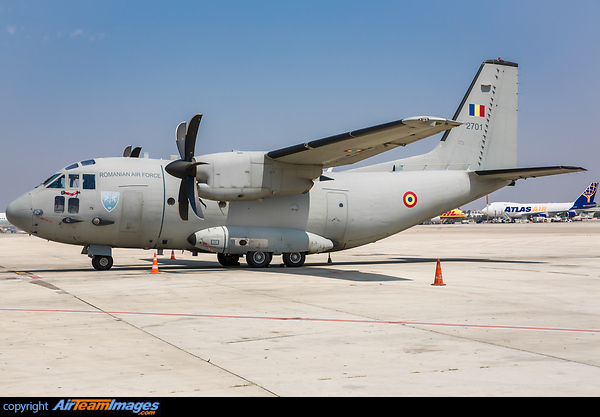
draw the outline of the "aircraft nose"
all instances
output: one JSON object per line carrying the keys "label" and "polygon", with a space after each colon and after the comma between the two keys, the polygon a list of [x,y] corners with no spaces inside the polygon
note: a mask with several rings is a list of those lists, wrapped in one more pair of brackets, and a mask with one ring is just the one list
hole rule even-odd
{"label": "aircraft nose", "polygon": [[32,205],[31,196],[29,193],[23,195],[8,205],[6,212],[7,220],[13,225],[25,231],[30,231],[32,227]]}

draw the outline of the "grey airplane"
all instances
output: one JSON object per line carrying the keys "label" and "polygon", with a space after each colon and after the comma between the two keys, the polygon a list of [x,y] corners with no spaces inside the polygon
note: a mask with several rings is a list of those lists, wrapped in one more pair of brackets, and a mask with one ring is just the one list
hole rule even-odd
{"label": "grey airplane", "polygon": [[[91,159],[71,164],[10,204],[6,212],[9,221],[26,232],[44,239],[80,246],[97,270],[108,270],[113,266],[112,248],[175,249],[216,254],[222,266],[238,265],[242,255],[251,267],[268,267],[274,255],[281,255],[287,267],[301,267],[309,254],[339,251],[371,243],[397,233],[525,178],[584,171],[581,167],[561,166],[517,168],[517,64],[499,59],[483,62],[452,119],[424,116],[412,117],[267,152],[231,152],[194,156],[195,142],[202,114],[176,127],[176,143],[181,158],[176,160],[161,160],[140,156],[140,148],[127,147],[121,157]],[[441,141],[430,153],[340,172],[332,172],[329,168],[348,165],[442,132]]]}

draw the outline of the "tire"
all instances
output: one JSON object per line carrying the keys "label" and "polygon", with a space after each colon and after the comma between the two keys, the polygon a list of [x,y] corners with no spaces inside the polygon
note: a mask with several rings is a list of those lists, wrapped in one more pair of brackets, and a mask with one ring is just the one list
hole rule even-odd
{"label": "tire", "polygon": [[284,253],[282,256],[284,264],[288,267],[300,267],[304,265],[306,258],[306,257],[305,253],[298,252],[294,252],[292,253]]}
{"label": "tire", "polygon": [[217,255],[217,259],[220,264],[225,267],[238,266],[240,265],[239,260],[240,256],[238,255],[230,254],[218,253]]}
{"label": "tire", "polygon": [[262,268],[267,267],[270,263],[272,259],[272,253],[260,251],[251,251],[246,254],[246,260],[249,265],[254,268]]}
{"label": "tire", "polygon": [[103,271],[109,270],[113,265],[113,258],[110,256],[106,256],[94,255],[92,258],[92,265],[96,270]]}

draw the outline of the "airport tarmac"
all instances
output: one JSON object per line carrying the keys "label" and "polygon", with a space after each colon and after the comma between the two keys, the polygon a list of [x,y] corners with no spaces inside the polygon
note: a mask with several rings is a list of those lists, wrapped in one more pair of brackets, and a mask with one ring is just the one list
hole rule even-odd
{"label": "airport tarmac", "polygon": [[[574,223],[421,225],[371,245],[332,254],[333,264],[327,264],[327,254],[309,255],[305,268],[282,268],[277,256],[269,269],[222,268],[214,255],[193,256],[176,250],[176,260],[170,260],[170,251],[159,257],[159,274],[150,274],[153,251],[114,249],[115,266],[108,272],[96,272],[78,247],[49,242],[23,234],[0,234],[0,384],[3,396],[107,397],[112,396],[596,396],[600,393],[600,221]],[[437,258],[441,259],[444,286],[433,286]]]}

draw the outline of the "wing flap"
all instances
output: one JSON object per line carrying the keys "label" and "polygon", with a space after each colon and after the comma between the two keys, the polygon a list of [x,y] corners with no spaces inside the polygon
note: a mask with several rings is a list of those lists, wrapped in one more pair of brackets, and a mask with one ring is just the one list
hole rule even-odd
{"label": "wing flap", "polygon": [[461,123],[441,118],[431,117],[413,117],[366,128],[273,151],[266,153],[269,158],[285,163],[307,165],[321,165],[325,168],[351,164],[399,146],[405,146],[409,144],[460,125]]}

